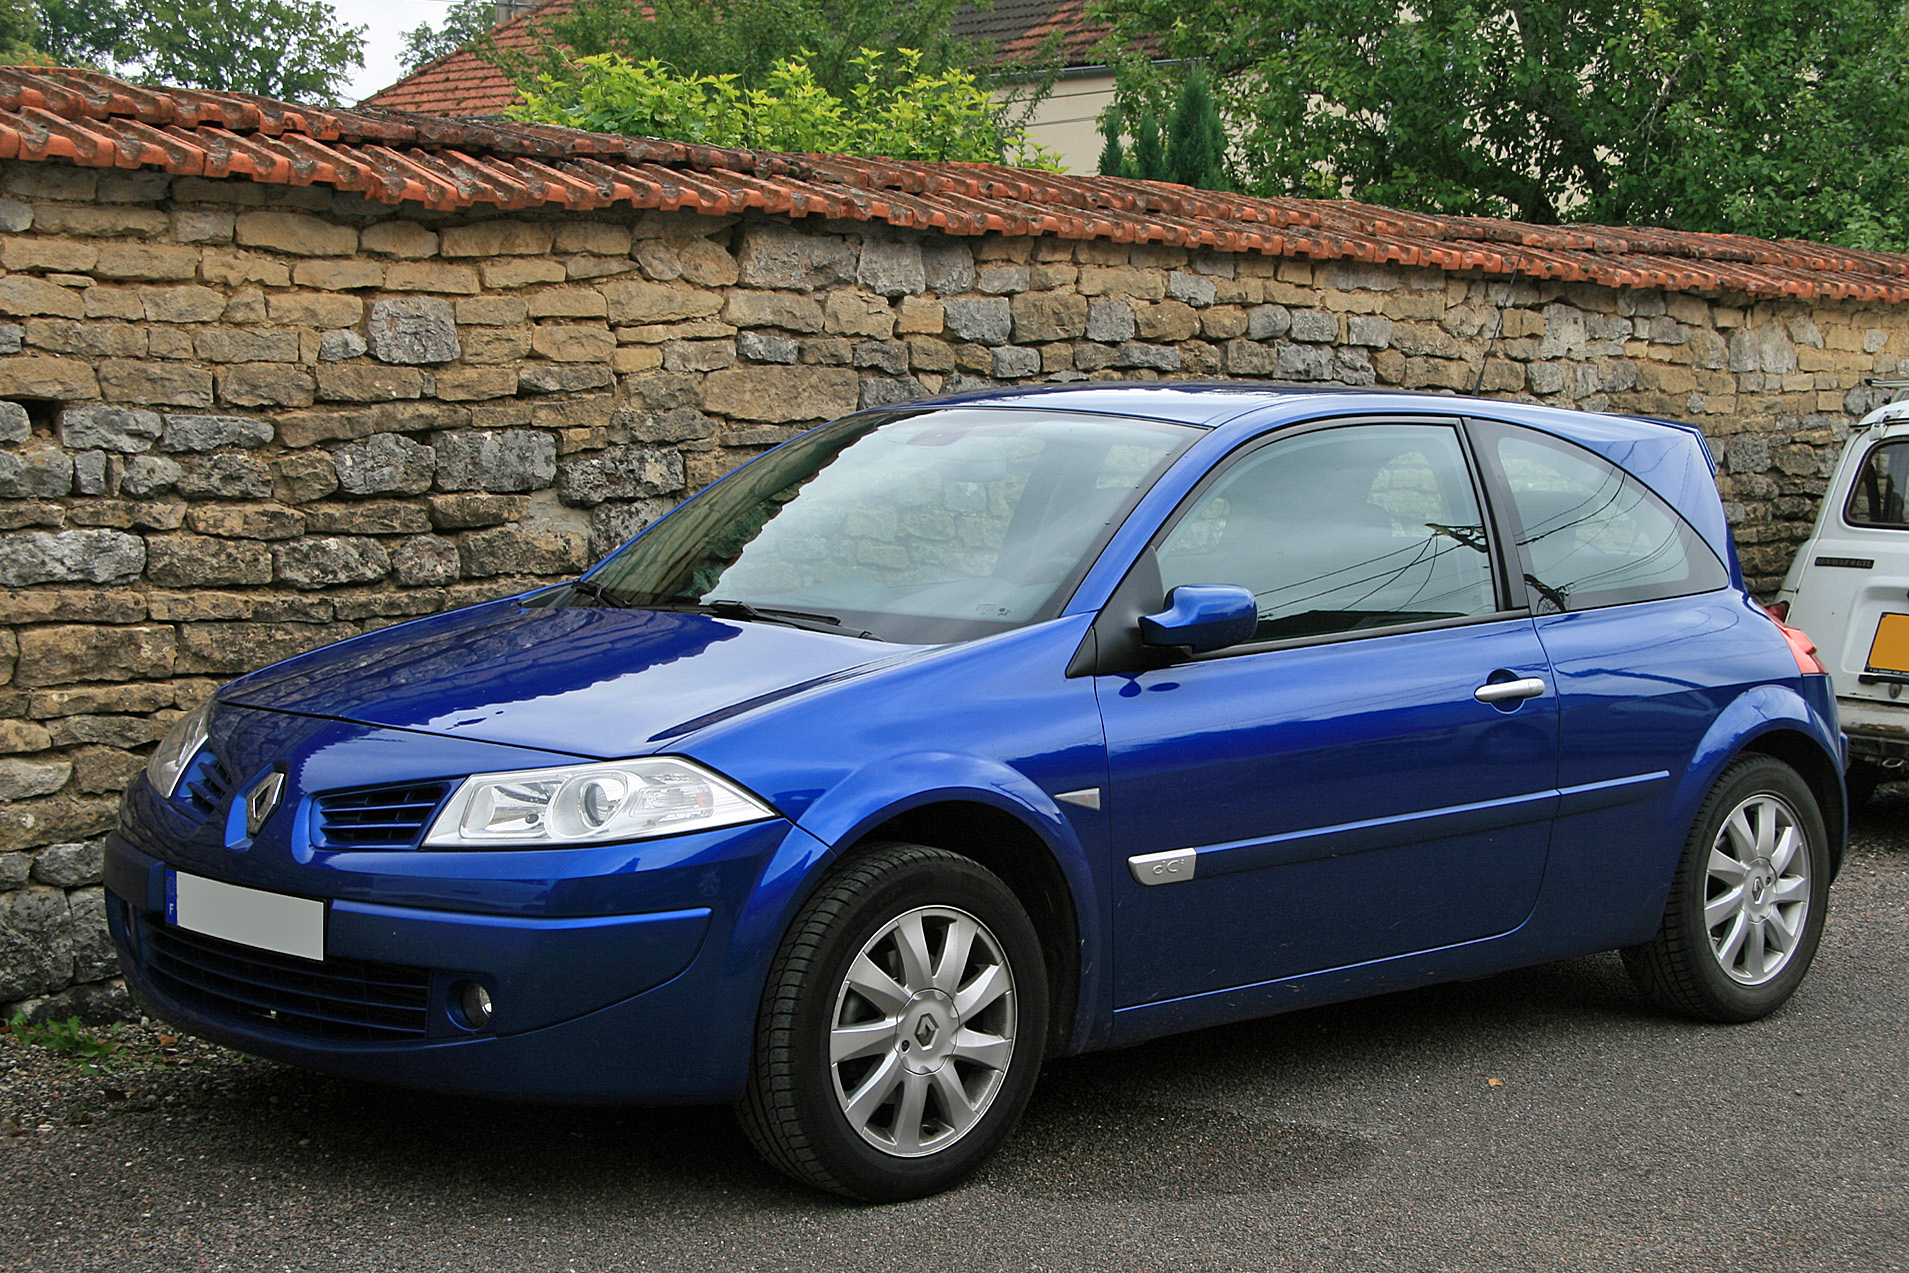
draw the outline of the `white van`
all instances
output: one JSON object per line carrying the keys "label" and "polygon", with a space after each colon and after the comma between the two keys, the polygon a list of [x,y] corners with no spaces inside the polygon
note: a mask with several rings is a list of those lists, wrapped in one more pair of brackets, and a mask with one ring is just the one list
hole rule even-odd
{"label": "white van", "polygon": [[1811,534],[1799,550],[1771,609],[1782,621],[1808,632],[1832,678],[1849,752],[1848,787],[1852,804],[1864,802],[1880,782],[1909,778],[1909,608],[1909,400],[1874,410],[1856,426],[1836,467]]}

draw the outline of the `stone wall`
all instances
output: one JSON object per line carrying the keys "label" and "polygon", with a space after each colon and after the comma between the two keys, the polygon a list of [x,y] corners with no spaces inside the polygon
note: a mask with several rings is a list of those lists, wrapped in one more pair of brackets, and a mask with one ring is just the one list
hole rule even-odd
{"label": "stone wall", "polygon": [[435,216],[329,191],[18,162],[0,166],[0,578],[8,590],[0,637],[0,1013],[25,1000],[43,1014],[98,998],[112,962],[99,934],[98,842],[120,791],[170,721],[228,677],[317,644],[576,572],[700,485],[810,424],[859,407],[988,383],[1119,378],[1246,377],[1481,393],[1700,421],[1718,446],[1724,489],[1755,584],[1768,590],[1807,525],[1838,442],[1872,398],[1860,378],[1909,366],[1909,324],[1902,309],[1607,289],[1410,269],[1067,241],[916,235],[868,225],[631,212]]}

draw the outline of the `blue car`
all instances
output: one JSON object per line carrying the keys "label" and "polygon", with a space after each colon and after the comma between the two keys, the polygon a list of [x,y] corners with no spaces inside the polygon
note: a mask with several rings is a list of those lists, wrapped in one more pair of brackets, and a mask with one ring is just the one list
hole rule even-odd
{"label": "blue car", "polygon": [[577,580],[365,635],[241,677],[177,724],[126,796],[108,856],[109,917],[129,979],[162,1016],[208,1039],[317,1070],[445,1091],[598,1102],[731,1102],[766,1159],[802,1181],[863,1200],[897,1200],[945,1189],[986,1159],[1021,1117],[1044,1059],[1315,1005],[1618,948],[1648,998],[1697,1019],[1749,1021],[1782,1005],[1810,967],[1846,836],[1841,744],[1831,687],[1809,644],[1747,596],[1701,434],[1689,427],[1501,402],[1259,385],[1130,384],[981,392],[849,415],[769,451],[685,503]]}

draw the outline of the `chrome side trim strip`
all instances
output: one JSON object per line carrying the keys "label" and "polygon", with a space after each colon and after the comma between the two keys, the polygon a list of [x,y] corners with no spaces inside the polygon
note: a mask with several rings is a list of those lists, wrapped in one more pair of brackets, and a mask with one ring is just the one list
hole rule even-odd
{"label": "chrome side trim strip", "polygon": [[1560,797],[1555,789],[1505,798],[1284,833],[1272,836],[1196,847],[1205,875],[1215,875],[1277,867],[1318,858],[1341,857],[1455,836],[1475,834],[1554,818]]}
{"label": "chrome side trim strip", "polygon": [[[1668,771],[1656,771],[1567,788],[1244,840],[1130,857],[1129,868],[1140,883],[1153,885],[1193,878],[1195,859],[1205,877],[1270,868],[1326,857],[1341,857],[1455,836],[1480,833],[1643,801],[1659,794],[1670,779]],[[1184,857],[1186,866],[1162,872],[1155,864]]]}
{"label": "chrome side trim strip", "polygon": [[1650,799],[1657,796],[1670,781],[1670,771],[1655,771],[1560,789],[1559,818]]}

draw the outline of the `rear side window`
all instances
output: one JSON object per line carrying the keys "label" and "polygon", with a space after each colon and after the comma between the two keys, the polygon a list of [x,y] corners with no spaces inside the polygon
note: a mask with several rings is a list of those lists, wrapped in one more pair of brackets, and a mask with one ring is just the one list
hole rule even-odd
{"label": "rear side window", "polygon": [[1879,444],[1870,451],[1850,495],[1844,513],[1845,521],[1852,526],[1870,527],[1909,528],[1909,514],[1904,505],[1905,486],[1909,486],[1909,440]]}
{"label": "rear side window", "polygon": [[1531,430],[1494,424],[1486,427],[1489,447],[1509,494],[1518,526],[1515,536],[1535,612],[1554,613],[1705,592],[1726,586],[1729,574],[1714,552],[1683,519],[1642,483],[1590,451]]}

